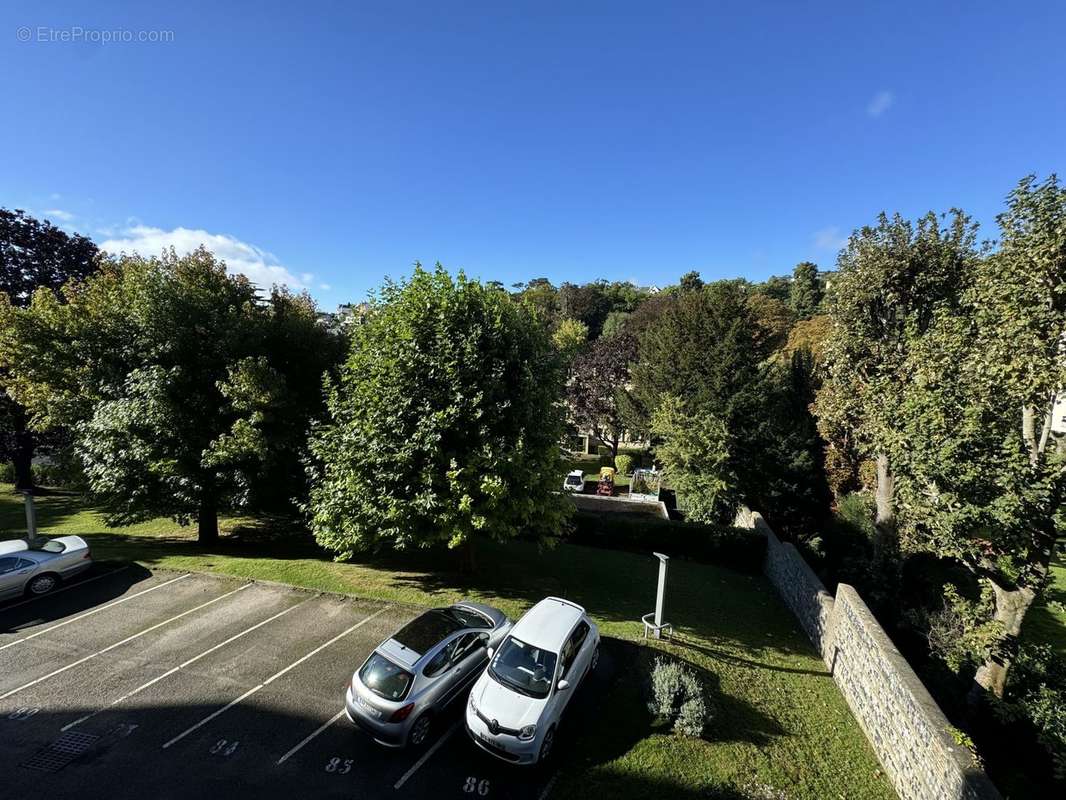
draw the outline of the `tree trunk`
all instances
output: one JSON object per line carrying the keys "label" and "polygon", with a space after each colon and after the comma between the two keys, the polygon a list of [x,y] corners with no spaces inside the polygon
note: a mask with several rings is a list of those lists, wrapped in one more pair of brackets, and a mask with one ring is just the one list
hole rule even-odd
{"label": "tree trunk", "polygon": [[875,525],[878,540],[877,544],[878,550],[894,549],[896,536],[896,518],[894,502],[894,483],[887,454],[882,453],[877,455],[876,464],[877,475],[876,498],[876,512]]}
{"label": "tree trunk", "polygon": [[467,574],[473,574],[476,570],[476,564],[475,541],[473,537],[468,535],[461,547],[460,556],[460,571]]}
{"label": "tree trunk", "polygon": [[15,433],[14,431],[15,446],[12,458],[16,492],[32,493],[34,486],[32,467],[32,463],[35,447],[35,442],[33,434],[28,428],[24,412],[19,406],[14,414]]}
{"label": "tree trunk", "polygon": [[33,434],[29,431],[18,431],[15,435],[15,451],[12,455],[12,464],[15,468],[15,491],[32,494],[34,489],[33,482]]}
{"label": "tree trunk", "polygon": [[1002,630],[998,639],[994,644],[986,661],[977,671],[971,693],[971,700],[976,700],[985,692],[990,692],[997,697],[1003,697],[1009,667],[1017,652],[1021,627],[1026,613],[1036,596],[1036,591],[1028,587],[1007,589],[990,580],[995,592],[995,605],[994,620],[1001,624]]}
{"label": "tree trunk", "polygon": [[198,512],[198,543],[203,544],[212,544],[217,543],[219,536],[217,508],[213,500],[202,499]]}

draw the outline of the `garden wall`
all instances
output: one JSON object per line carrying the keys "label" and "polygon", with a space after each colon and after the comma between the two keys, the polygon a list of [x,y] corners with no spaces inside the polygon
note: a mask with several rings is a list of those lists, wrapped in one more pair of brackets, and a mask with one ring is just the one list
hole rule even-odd
{"label": "garden wall", "polygon": [[975,765],[968,750],[954,741],[950,724],[906,660],[900,654],[853,587],[840,583],[834,599],[792,544],[781,542],[758,513],[742,508],[735,525],[762,531],[768,540],[764,571],[822,656],[902,800],[1001,800],[1000,794],[982,770]]}

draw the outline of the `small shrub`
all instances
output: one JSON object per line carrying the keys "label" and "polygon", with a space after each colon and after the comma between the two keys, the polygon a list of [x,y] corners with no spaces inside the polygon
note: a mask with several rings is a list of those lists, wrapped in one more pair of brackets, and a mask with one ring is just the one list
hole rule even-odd
{"label": "small shrub", "polygon": [[633,460],[630,455],[620,454],[615,459],[615,466],[618,472],[623,475],[627,475],[631,473]]}
{"label": "small shrub", "polygon": [[675,731],[684,735],[695,737],[701,737],[711,717],[701,684],[694,672],[687,666],[661,658],[657,658],[652,673],[652,686],[654,698],[655,714],[672,722]]}
{"label": "small shrub", "polygon": [[15,481],[14,465],[9,462],[0,462],[0,483],[14,483]]}
{"label": "small shrub", "polygon": [[704,699],[701,693],[688,698],[681,706],[678,716],[675,722],[675,730],[687,736],[698,738],[702,736],[710,716]]}

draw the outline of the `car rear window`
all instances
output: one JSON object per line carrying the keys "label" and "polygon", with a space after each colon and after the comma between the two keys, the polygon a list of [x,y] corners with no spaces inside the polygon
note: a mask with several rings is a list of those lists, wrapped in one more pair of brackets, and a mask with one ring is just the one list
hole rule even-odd
{"label": "car rear window", "polygon": [[362,683],[373,692],[384,699],[392,701],[401,700],[406,694],[412,680],[412,674],[378,653],[374,652],[359,672],[359,677]]}
{"label": "car rear window", "polygon": [[53,553],[63,553],[66,549],[66,545],[62,542],[55,540],[49,540],[35,549],[46,552]]}

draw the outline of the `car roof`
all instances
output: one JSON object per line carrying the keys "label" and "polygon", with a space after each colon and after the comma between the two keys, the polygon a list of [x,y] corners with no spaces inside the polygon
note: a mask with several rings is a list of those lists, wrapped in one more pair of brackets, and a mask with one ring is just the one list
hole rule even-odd
{"label": "car roof", "polygon": [[551,597],[542,600],[525,613],[511,630],[511,635],[532,646],[558,652],[574,627],[586,612],[581,606],[561,598]]}
{"label": "car roof", "polygon": [[0,542],[0,555],[6,555],[18,552],[22,552],[28,550],[28,543],[24,540],[11,540]]}
{"label": "car roof", "polygon": [[579,477],[583,477],[584,473],[582,469],[571,470],[568,474],[568,477],[578,476]]}

